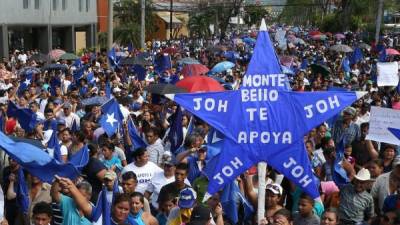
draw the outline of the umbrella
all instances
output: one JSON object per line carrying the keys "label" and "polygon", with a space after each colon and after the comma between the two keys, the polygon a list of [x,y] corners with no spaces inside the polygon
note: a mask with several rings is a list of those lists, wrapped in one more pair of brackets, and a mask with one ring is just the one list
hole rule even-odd
{"label": "umbrella", "polygon": [[124,58],[120,60],[119,65],[134,65],[135,63],[135,58],[130,57],[128,58]]}
{"label": "umbrella", "polygon": [[352,52],[353,50],[350,46],[341,44],[336,44],[338,45],[334,45],[330,47],[330,50],[338,52],[343,52],[347,53],[348,52]]}
{"label": "umbrella", "polygon": [[108,101],[110,99],[105,96],[101,97],[102,96],[97,96],[89,98],[88,98],[81,100],[81,104],[84,106],[95,105],[101,105]]}
{"label": "umbrella", "polygon": [[344,39],[345,37],[345,35],[340,33],[336,33],[338,34],[335,34],[335,38],[338,39]]}
{"label": "umbrella", "polygon": [[118,52],[117,51],[115,55],[118,57],[127,57],[128,55],[128,53],[121,51]]}
{"label": "umbrella", "polygon": [[228,61],[225,61],[221,62],[217,64],[212,68],[211,72],[213,73],[217,73],[225,71],[234,67],[236,65],[233,63]]}
{"label": "umbrella", "polygon": [[37,61],[47,61],[49,59],[48,55],[40,53],[38,53],[33,55],[29,58],[32,60]]}
{"label": "umbrella", "polygon": [[167,48],[166,48],[161,52],[165,53],[169,53],[168,54],[172,55],[176,54],[179,50],[179,49],[171,47]]}
{"label": "umbrella", "polygon": [[39,73],[42,71],[38,68],[34,67],[25,67],[23,68],[18,71],[18,75],[21,75],[30,73],[37,74],[35,73]]}
{"label": "umbrella", "polygon": [[389,55],[400,55],[400,52],[395,49],[389,48],[387,49],[386,50],[386,54]]}
{"label": "umbrella", "polygon": [[358,46],[359,48],[369,50],[371,49],[371,46],[365,43],[360,43]]}
{"label": "umbrella", "polygon": [[320,35],[313,35],[310,37],[314,40],[326,40],[327,36],[322,34]]}
{"label": "umbrella", "polygon": [[178,64],[187,64],[185,65],[192,64],[199,64],[201,63],[197,60],[193,58],[187,57],[185,58],[180,59],[176,62],[178,62]]}
{"label": "umbrella", "polygon": [[58,60],[60,57],[66,53],[64,50],[58,49],[53,49],[55,50],[51,50],[48,54],[50,58],[50,59],[54,60]]}
{"label": "umbrella", "polygon": [[205,66],[201,64],[189,64],[184,66],[181,72],[185,77],[187,76],[191,76],[204,75],[210,70]]}
{"label": "umbrella", "polygon": [[72,53],[66,53],[62,55],[59,57],[59,59],[64,60],[74,60],[79,58],[79,57]]}
{"label": "umbrella", "polygon": [[245,37],[244,39],[243,37],[243,42],[245,42],[247,44],[252,44],[256,43],[256,39],[249,37]]}
{"label": "umbrella", "polygon": [[43,71],[49,70],[47,71],[54,70],[60,70],[67,71],[68,69],[69,68],[65,65],[61,64],[49,64],[45,66],[42,68],[42,72]]}
{"label": "umbrella", "polygon": [[293,64],[294,58],[295,57],[289,56],[283,55],[285,56],[280,56],[280,61],[282,65],[289,67]]}
{"label": "umbrella", "polygon": [[192,93],[193,92],[205,92],[220,91],[224,91],[225,89],[221,85],[219,82],[212,78],[205,76],[191,76],[183,79],[176,83],[176,86],[183,88]]}
{"label": "umbrella", "polygon": [[330,70],[329,67],[325,66],[326,65],[316,64],[312,64],[311,67],[312,72],[315,74],[320,73],[325,76],[328,76],[330,74]]}
{"label": "umbrella", "polygon": [[229,48],[228,47],[223,45],[218,45],[216,46],[211,46],[207,47],[207,50],[212,52],[225,51]]}
{"label": "umbrella", "polygon": [[300,38],[296,38],[293,42],[295,44],[305,45],[306,44],[304,40]]}
{"label": "umbrella", "polygon": [[321,35],[324,34],[319,31],[310,31],[309,34],[311,36]]}
{"label": "umbrella", "polygon": [[211,78],[217,81],[221,84],[225,84],[226,82],[223,78],[216,76],[208,76]]}
{"label": "umbrella", "polygon": [[175,86],[176,85],[168,84],[158,83],[156,84],[150,84],[150,85],[145,87],[144,90],[145,90],[151,93],[156,94],[162,95],[166,94],[181,93],[185,93],[188,91],[184,88]]}

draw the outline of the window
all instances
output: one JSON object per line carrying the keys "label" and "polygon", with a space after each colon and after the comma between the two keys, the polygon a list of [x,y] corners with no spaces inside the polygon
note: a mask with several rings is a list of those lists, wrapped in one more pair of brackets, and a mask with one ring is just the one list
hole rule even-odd
{"label": "window", "polygon": [[79,10],[81,13],[82,10],[83,0],[79,0]]}
{"label": "window", "polygon": [[23,8],[26,9],[29,7],[29,0],[23,0]]}
{"label": "window", "polygon": [[90,4],[90,0],[86,0],[86,12],[90,11],[89,10],[90,5],[88,4]]}
{"label": "window", "polygon": [[62,0],[62,9],[65,10],[66,10],[67,5],[66,4],[66,0]]}
{"label": "window", "polygon": [[35,9],[39,9],[40,7],[40,0],[35,0],[34,3],[34,5]]}
{"label": "window", "polygon": [[53,6],[54,7],[52,7],[54,11],[57,10],[58,0],[53,0],[52,2]]}

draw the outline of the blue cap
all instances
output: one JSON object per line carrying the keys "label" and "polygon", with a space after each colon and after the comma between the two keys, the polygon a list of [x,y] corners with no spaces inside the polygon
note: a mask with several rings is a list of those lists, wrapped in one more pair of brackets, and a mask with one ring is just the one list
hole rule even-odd
{"label": "blue cap", "polygon": [[191,188],[189,187],[182,190],[179,195],[178,206],[181,208],[193,208],[196,202],[196,200],[197,196],[195,191]]}
{"label": "blue cap", "polygon": [[55,99],[54,101],[54,105],[55,104],[59,105],[63,103],[62,102],[60,99]]}
{"label": "blue cap", "polygon": [[57,124],[60,125],[65,125],[66,123],[65,119],[60,118],[57,120]]}

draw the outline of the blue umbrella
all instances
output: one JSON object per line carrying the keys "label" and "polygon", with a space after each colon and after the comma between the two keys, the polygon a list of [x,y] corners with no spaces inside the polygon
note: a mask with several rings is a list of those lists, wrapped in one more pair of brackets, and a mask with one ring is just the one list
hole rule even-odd
{"label": "blue umbrella", "polygon": [[224,61],[222,62],[221,62],[217,64],[212,68],[211,73],[219,73],[225,71],[234,67],[236,65],[233,63],[228,61]]}
{"label": "blue umbrella", "polygon": [[244,37],[246,38],[243,38],[243,42],[245,42],[247,44],[255,44],[256,43],[256,39],[248,37]]}
{"label": "blue umbrella", "polygon": [[34,67],[25,67],[23,68],[18,71],[18,75],[25,75],[30,73],[35,74],[39,73],[42,71],[38,68]]}
{"label": "blue umbrella", "polygon": [[56,70],[62,70],[67,71],[68,69],[69,68],[65,65],[61,64],[50,64],[45,66],[41,69],[44,71],[49,70],[47,71]]}
{"label": "blue umbrella", "polygon": [[177,61],[179,64],[183,64],[187,65],[192,64],[201,64],[198,60],[188,57],[184,58],[183,58]]}
{"label": "blue umbrella", "polygon": [[226,82],[224,79],[217,76],[210,76],[208,77],[212,78],[217,81],[221,84],[225,84]]}

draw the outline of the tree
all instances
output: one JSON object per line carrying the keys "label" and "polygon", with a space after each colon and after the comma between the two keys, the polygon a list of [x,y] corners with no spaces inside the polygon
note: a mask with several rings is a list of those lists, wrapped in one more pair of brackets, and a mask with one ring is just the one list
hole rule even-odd
{"label": "tree", "polygon": [[246,15],[244,19],[245,23],[249,25],[250,26],[254,24],[258,24],[261,20],[261,19],[266,17],[269,13],[266,9],[266,8],[258,6],[252,5],[250,6],[246,6],[245,9]]}
{"label": "tree", "polygon": [[[125,0],[121,0],[114,4],[114,17],[116,20],[116,26],[114,29],[114,40],[118,42],[123,45],[127,45],[132,42],[135,46],[140,46],[140,23],[141,19],[140,16],[141,9],[139,1]],[[156,31],[156,27],[154,26],[155,16],[151,5],[151,1],[147,0],[146,3],[146,26],[146,34],[148,34]]]}
{"label": "tree", "polygon": [[211,19],[208,15],[208,12],[206,12],[201,14],[190,17],[188,24],[188,26],[191,32],[191,35],[203,38],[208,38],[211,34],[211,32],[208,25],[212,23]]}

